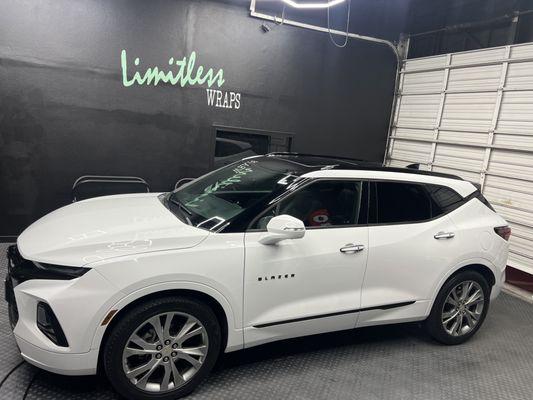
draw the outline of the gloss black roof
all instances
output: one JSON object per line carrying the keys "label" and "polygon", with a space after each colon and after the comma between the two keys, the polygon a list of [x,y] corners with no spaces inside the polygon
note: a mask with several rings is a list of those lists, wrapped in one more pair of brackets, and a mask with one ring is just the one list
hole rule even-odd
{"label": "gloss black roof", "polygon": [[463,180],[459,176],[448,174],[422,170],[413,168],[385,167],[380,163],[354,159],[321,155],[297,153],[278,152],[276,153],[270,153],[265,156],[270,157],[274,157],[284,159],[302,164],[312,170],[330,169],[349,170],[364,170],[406,173],[421,175],[427,175],[452,179]]}

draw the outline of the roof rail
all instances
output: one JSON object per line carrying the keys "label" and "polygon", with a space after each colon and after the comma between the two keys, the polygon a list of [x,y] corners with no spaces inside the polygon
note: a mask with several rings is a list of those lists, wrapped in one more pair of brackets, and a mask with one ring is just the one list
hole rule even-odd
{"label": "roof rail", "polygon": [[284,156],[307,157],[312,157],[335,160],[348,164],[353,165],[354,169],[367,170],[372,170],[390,172],[406,173],[422,175],[426,175],[446,178],[450,179],[463,180],[462,178],[456,175],[419,169],[421,168],[419,163],[410,164],[405,167],[395,167],[385,166],[380,162],[375,162],[356,159],[351,158],[322,155],[302,153],[292,152],[273,152],[265,155],[266,156]]}
{"label": "roof rail", "polygon": [[377,162],[359,159],[347,157],[340,156],[336,156],[317,154],[308,153],[290,152],[271,152],[264,155],[267,156],[276,156],[280,155],[308,157],[314,157],[327,159],[351,161],[355,162],[364,163],[368,165],[373,164],[378,165],[382,165],[382,162]]}

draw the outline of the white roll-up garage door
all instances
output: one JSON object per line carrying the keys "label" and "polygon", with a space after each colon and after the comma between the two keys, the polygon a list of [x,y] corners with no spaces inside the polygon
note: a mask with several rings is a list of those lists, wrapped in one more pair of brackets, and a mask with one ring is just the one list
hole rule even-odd
{"label": "white roll-up garage door", "polygon": [[398,97],[385,164],[393,166],[404,166],[411,163],[420,163],[422,169],[455,174],[480,185],[483,193],[496,209],[509,223],[512,229],[509,265],[533,275],[533,43],[516,45],[406,60],[401,71]]}

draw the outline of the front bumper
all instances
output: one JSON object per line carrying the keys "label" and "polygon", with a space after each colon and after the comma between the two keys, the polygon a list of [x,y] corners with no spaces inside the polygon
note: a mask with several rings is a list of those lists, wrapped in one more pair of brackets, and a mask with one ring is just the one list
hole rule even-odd
{"label": "front bumper", "polygon": [[93,349],[86,353],[61,353],[45,350],[23,339],[15,334],[16,341],[24,360],[37,367],[51,372],[63,375],[93,375],[97,373],[98,353],[98,349]]}
{"label": "front bumper", "polygon": [[[8,272],[5,283],[6,297],[9,307],[10,320],[14,335],[21,352],[22,357],[30,363],[45,370],[66,375],[87,375],[96,373],[98,357],[98,348],[92,346],[93,338],[105,315],[113,304],[122,296],[120,292],[95,270],[90,270],[80,278],[65,280],[56,280],[38,279],[26,276],[22,278],[19,270],[21,260],[16,259],[12,253],[8,255]],[[40,301],[49,305],[56,317],[67,339],[68,346],[58,346],[47,337],[37,326],[37,306]]]}

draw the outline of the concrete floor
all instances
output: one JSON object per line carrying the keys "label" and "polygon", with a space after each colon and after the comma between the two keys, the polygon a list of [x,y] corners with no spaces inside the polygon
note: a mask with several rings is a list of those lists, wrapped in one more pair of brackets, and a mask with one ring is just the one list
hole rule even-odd
{"label": "concrete floor", "polygon": [[[226,355],[208,380],[187,399],[348,399],[375,400],[484,399],[524,400],[533,398],[533,305],[503,293],[493,304],[483,327],[472,340],[462,346],[446,347],[435,343],[424,334],[416,324],[389,326],[322,335],[276,343]],[[63,377],[42,371],[22,362],[9,327],[5,301],[0,302],[0,399],[48,399],[52,400],[117,399],[104,377]],[[7,245],[0,244],[0,278],[4,278],[6,266],[5,251]]]}

